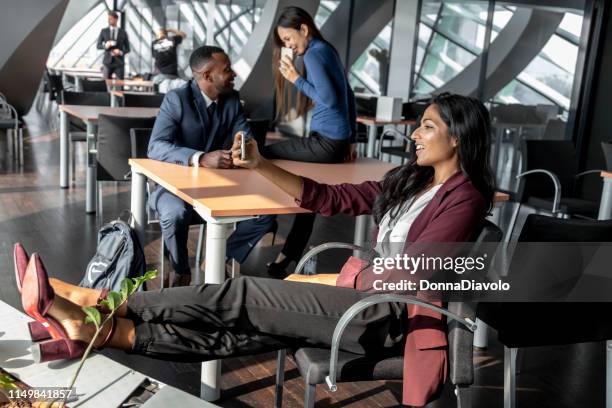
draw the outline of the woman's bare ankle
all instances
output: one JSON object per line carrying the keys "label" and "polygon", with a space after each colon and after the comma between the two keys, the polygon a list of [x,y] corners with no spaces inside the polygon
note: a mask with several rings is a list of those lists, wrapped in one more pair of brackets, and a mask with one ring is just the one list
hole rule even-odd
{"label": "woman's bare ankle", "polygon": [[80,306],[94,306],[97,304],[101,291],[101,290],[85,288],[70,284],[55,278],[50,278],[49,281],[55,292],[60,296]]}

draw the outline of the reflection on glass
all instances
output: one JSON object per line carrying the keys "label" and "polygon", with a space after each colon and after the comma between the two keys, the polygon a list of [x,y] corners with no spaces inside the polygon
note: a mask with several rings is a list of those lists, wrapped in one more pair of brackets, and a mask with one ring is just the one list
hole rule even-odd
{"label": "reflection on glass", "polygon": [[104,4],[98,4],[73,26],[51,50],[47,63],[48,67],[66,67],[97,68],[101,67],[101,53],[96,47],[96,42],[101,29],[107,26],[106,12],[107,10]]}
{"label": "reflection on glass", "polygon": [[[488,6],[485,2],[452,2],[424,1],[421,13],[421,23],[419,27],[419,37],[416,57],[414,85],[413,94],[427,93],[439,88],[463,71],[466,66],[476,59],[484,47],[485,28]],[[500,19],[499,23],[504,24]]]}
{"label": "reflection on glass", "polygon": [[386,95],[386,89],[389,67],[389,53],[391,38],[392,22],[389,22],[354,63],[349,73],[349,82],[353,88],[368,93],[382,95]]}
{"label": "reflection on glass", "polygon": [[321,28],[329,17],[338,6],[340,4],[340,0],[324,0],[319,2],[319,7],[314,18],[317,27]]}

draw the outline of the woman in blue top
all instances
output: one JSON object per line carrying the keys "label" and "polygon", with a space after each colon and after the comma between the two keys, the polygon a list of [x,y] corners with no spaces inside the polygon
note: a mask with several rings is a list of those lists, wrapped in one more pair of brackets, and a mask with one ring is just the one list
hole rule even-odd
{"label": "woman in blue top", "polygon": [[[335,48],[324,39],[308,12],[298,7],[288,7],[283,10],[278,19],[273,41],[273,67],[275,78],[277,115],[281,117],[285,115],[290,102],[291,89],[286,85],[289,81],[298,90],[297,115],[302,116],[312,107],[309,137],[297,138],[269,146],[263,154],[268,158],[275,158],[308,162],[329,163],[338,163],[354,156],[353,142],[356,129],[356,112],[354,95],[347,79],[343,65]],[[279,277],[286,276],[285,268],[293,261],[298,261],[310,237],[315,217],[315,214],[298,214],[281,252],[274,263],[268,265],[270,274]],[[295,56],[303,56],[303,72],[298,72],[289,56],[280,57],[282,47],[290,48]]]}

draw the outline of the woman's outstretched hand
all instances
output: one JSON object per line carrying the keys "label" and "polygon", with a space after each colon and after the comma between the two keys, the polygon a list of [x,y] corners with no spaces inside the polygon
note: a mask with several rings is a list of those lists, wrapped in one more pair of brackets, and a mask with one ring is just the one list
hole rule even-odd
{"label": "woman's outstretched hand", "polygon": [[231,155],[234,166],[246,168],[251,169],[255,169],[261,164],[262,158],[258,150],[257,144],[255,140],[249,137],[246,143],[246,156],[245,160],[241,160],[241,143],[242,133],[240,132],[235,135],[233,144],[231,150]]}

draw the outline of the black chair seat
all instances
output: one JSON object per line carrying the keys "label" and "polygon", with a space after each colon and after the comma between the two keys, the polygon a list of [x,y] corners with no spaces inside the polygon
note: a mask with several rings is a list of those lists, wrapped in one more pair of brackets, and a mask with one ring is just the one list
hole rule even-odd
{"label": "black chair seat", "polygon": [[[341,382],[402,379],[403,371],[403,346],[395,356],[367,356],[346,352],[340,351],[338,357],[337,380]],[[325,383],[325,377],[329,374],[330,362],[330,350],[326,349],[305,347],[298,349],[294,355],[295,360],[301,375],[308,384],[318,384]]]}
{"label": "black chair seat", "polygon": [[[560,212],[567,214],[578,214],[593,217],[597,216],[599,208],[599,203],[597,202],[579,198],[567,197],[563,197],[560,201]],[[531,196],[526,202],[527,205],[537,208],[545,208],[552,209],[553,198],[545,198],[535,197]]]}
{"label": "black chair seat", "polygon": [[481,303],[478,310],[478,317],[489,325],[497,330],[499,340],[507,347],[513,348],[571,344],[586,342],[601,341],[612,339],[612,324],[606,324],[602,316],[609,316],[612,312],[612,303],[592,303]]}
{"label": "black chair seat", "polygon": [[71,132],[70,135],[70,141],[73,142],[85,142],[87,139],[87,132]]}

